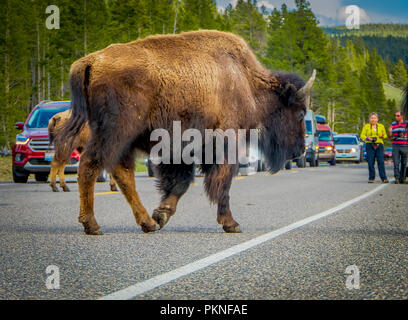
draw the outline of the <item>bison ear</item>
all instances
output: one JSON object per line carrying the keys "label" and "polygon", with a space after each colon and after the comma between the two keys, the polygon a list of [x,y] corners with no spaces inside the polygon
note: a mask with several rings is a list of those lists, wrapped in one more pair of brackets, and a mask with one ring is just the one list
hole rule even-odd
{"label": "bison ear", "polygon": [[279,92],[278,90],[279,98],[281,101],[285,106],[289,106],[293,104],[295,102],[296,98],[297,91],[296,87],[292,84],[291,83],[287,83]]}

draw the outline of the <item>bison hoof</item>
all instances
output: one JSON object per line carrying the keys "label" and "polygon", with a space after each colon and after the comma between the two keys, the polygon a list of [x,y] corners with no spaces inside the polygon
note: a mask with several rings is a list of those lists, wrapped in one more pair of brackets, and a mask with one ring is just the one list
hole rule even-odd
{"label": "bison hoof", "polygon": [[62,186],[63,191],[66,192],[70,192],[70,188],[69,190],[68,186],[64,185],[66,186]]}
{"label": "bison hoof", "polygon": [[224,225],[223,227],[223,230],[227,233],[240,233],[242,232],[240,228],[239,224],[235,224],[237,225],[227,226]]}
{"label": "bison hoof", "polygon": [[103,235],[102,231],[98,228],[99,229],[95,229],[88,227],[86,227],[84,223],[84,228],[85,234],[90,235]]}
{"label": "bison hoof", "polygon": [[103,232],[99,229],[97,230],[85,230],[85,233],[88,235],[103,235]]}
{"label": "bison hoof", "polygon": [[117,187],[115,186],[117,185],[111,185],[110,188],[112,192],[118,191]]}
{"label": "bison hoof", "polygon": [[158,224],[154,223],[155,224],[142,223],[141,226],[143,232],[145,233],[154,232],[160,230],[160,226]]}
{"label": "bison hoof", "polygon": [[172,209],[169,207],[166,207],[162,208],[158,208],[153,211],[153,213],[152,217],[160,226],[160,228],[163,228],[168,222],[172,212]]}
{"label": "bison hoof", "polygon": [[85,222],[82,223],[84,228],[84,232],[88,235],[101,235],[103,234],[100,229],[99,225],[97,224],[95,219],[93,218],[92,220]]}

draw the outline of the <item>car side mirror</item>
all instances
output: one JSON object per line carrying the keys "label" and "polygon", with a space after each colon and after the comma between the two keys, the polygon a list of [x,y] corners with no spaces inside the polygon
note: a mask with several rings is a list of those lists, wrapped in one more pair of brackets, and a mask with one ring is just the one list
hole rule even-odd
{"label": "car side mirror", "polygon": [[16,123],[15,123],[14,127],[19,130],[23,130],[24,128],[24,122],[18,122]]}

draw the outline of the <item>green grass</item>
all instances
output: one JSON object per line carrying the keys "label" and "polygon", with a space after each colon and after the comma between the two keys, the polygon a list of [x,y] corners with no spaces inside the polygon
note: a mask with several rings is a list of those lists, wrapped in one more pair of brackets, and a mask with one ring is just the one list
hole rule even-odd
{"label": "green grass", "polygon": [[10,157],[0,157],[0,181],[12,181],[12,158]]}
{"label": "green grass", "polygon": [[383,85],[384,89],[384,92],[387,99],[394,99],[396,102],[398,107],[400,105],[402,97],[402,90],[398,88],[392,86],[388,84],[384,83]]}
{"label": "green grass", "polygon": [[147,172],[147,167],[144,162],[144,160],[137,160],[135,164],[135,172]]}

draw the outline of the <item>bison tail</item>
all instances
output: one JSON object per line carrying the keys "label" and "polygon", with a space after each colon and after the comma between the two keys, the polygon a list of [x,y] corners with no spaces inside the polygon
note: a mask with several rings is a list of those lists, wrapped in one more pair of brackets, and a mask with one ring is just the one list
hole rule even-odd
{"label": "bison tail", "polygon": [[[81,131],[87,122],[88,106],[88,88],[91,69],[91,65],[87,59],[83,58],[72,65],[70,73],[71,99],[71,115],[62,126],[61,130],[54,138],[54,143],[56,146],[56,152],[59,149],[68,150],[72,150],[75,139]],[[60,148],[61,145],[64,145],[64,148]]]}
{"label": "bison tail", "polygon": [[52,117],[49,122],[48,128],[49,142],[50,147],[54,142],[55,138],[55,134],[54,130],[55,128],[56,122],[54,118],[55,117]]}

